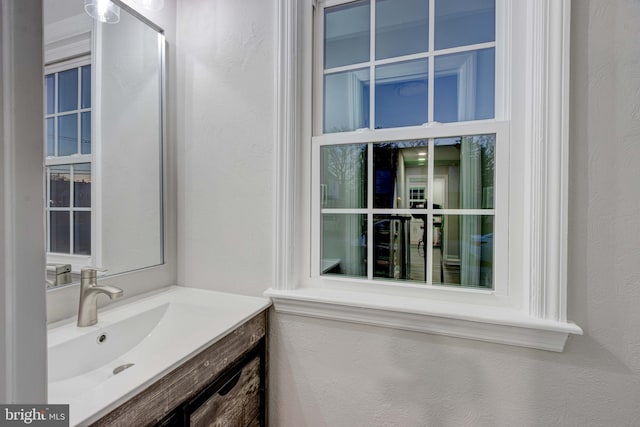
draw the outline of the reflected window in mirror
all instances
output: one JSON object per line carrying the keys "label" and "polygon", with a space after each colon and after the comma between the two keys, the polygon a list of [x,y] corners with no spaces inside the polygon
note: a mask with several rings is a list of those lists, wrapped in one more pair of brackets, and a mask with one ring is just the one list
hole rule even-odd
{"label": "reflected window in mirror", "polygon": [[92,70],[89,56],[83,58],[59,63],[45,68],[44,84],[45,114],[45,190],[46,198],[45,211],[47,258],[48,264],[71,264],[76,272],[82,265],[90,265],[92,260],[92,192],[93,180],[92,175],[93,165],[91,129],[92,125]]}

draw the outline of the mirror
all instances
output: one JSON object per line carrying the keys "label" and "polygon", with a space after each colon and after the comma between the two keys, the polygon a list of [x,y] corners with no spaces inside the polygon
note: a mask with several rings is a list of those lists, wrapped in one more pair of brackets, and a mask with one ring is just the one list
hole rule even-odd
{"label": "mirror", "polygon": [[164,122],[164,34],[160,28],[120,2],[120,20],[115,25],[96,22],[86,14],[81,0],[43,0],[44,25],[45,155],[45,212],[47,255],[47,287],[53,288],[78,281],[80,269],[87,265],[107,268],[107,276],[164,264],[164,161],[163,156]]}

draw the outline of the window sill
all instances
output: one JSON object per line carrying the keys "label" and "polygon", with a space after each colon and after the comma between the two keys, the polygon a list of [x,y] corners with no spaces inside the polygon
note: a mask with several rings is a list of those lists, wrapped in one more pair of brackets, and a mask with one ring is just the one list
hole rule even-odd
{"label": "window sill", "polygon": [[551,351],[562,352],[569,334],[582,335],[582,329],[574,323],[555,321],[533,318],[522,312],[513,309],[436,301],[385,295],[367,294],[357,292],[310,288],[287,290],[269,289],[263,294],[273,300],[275,310],[283,313],[414,331]]}

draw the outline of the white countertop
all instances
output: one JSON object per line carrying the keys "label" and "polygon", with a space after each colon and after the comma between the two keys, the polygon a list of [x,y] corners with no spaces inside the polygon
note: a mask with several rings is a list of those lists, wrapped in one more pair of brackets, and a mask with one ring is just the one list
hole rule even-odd
{"label": "white countertop", "polygon": [[[106,307],[99,311],[97,326],[78,328],[75,324],[75,318],[50,325],[48,336],[50,355],[53,347],[68,345],[71,341],[96,343],[94,339],[107,329],[112,334],[119,334],[112,329],[120,322],[148,312],[159,318],[157,324],[144,338],[125,353],[95,368],[74,376],[61,376],[59,371],[73,372],[76,365],[64,366],[66,360],[61,361],[61,368],[50,367],[49,378],[48,399],[51,404],[70,404],[70,426],[85,425],[95,421],[126,401],[181,364],[220,339],[243,323],[270,306],[271,302],[268,298],[252,297],[181,287],[171,287],[161,292],[110,308]],[[83,357],[91,357],[91,351],[96,351],[94,343],[90,351],[84,352],[82,348],[72,353],[68,364],[77,364],[83,362]],[[125,363],[135,363],[131,367],[114,376],[113,369]]]}

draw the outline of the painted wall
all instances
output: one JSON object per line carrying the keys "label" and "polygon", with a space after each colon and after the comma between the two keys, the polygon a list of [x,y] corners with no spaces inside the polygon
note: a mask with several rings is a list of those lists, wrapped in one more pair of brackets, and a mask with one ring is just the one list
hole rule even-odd
{"label": "painted wall", "polygon": [[178,192],[179,198],[178,241],[178,284],[244,294],[257,295],[270,286],[272,259],[271,249],[274,110],[274,72],[275,2],[259,0],[190,0],[180,2],[178,9],[178,139],[180,143],[178,154]]}
{"label": "painted wall", "polygon": [[[570,338],[563,354],[430,335],[293,316],[273,314],[271,321],[270,362],[270,421],[273,426],[560,426],[635,426],[640,418],[640,269],[640,188],[640,35],[640,3],[636,0],[574,0],[572,16],[572,91],[568,315],[586,331],[584,336]],[[179,284],[256,295],[270,286],[271,175],[273,86],[274,3],[257,0],[221,1],[181,1],[178,8],[179,82]]]}

